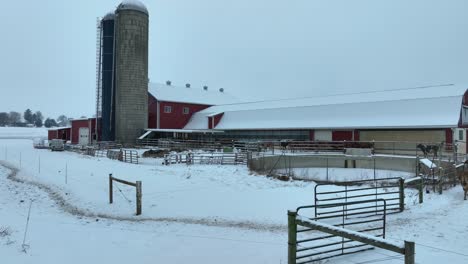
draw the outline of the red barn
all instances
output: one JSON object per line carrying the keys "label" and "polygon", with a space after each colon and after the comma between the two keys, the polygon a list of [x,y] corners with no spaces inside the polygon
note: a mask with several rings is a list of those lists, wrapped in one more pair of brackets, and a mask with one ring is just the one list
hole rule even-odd
{"label": "red barn", "polygon": [[184,128],[191,118],[193,114],[214,105],[227,104],[238,102],[238,100],[227,93],[222,88],[215,91],[209,90],[207,86],[197,88],[193,88],[188,83],[185,87],[173,86],[169,81],[165,84],[153,83],[149,84],[148,119],[148,127],[162,129],[180,129]]}

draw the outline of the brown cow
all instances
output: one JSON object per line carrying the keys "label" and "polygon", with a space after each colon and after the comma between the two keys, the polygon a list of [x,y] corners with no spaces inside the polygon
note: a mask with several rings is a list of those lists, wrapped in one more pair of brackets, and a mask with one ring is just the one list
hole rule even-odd
{"label": "brown cow", "polygon": [[[468,186],[468,172],[464,167],[462,172],[461,170],[458,174],[458,177],[462,186],[462,187],[464,191],[464,200],[467,200]],[[466,161],[465,163],[465,167],[467,163],[468,165],[468,161]]]}

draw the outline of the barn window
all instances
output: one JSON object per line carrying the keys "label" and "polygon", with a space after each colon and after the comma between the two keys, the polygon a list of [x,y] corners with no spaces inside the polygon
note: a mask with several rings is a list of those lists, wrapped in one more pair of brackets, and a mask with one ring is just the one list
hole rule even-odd
{"label": "barn window", "polygon": [[171,113],[172,111],[172,107],[170,106],[164,106],[164,113]]}
{"label": "barn window", "polygon": [[463,137],[463,133],[464,135],[463,131],[464,132],[463,130],[459,130],[459,140],[464,140]]}
{"label": "barn window", "polygon": [[183,114],[189,114],[189,108],[187,107],[183,107]]}

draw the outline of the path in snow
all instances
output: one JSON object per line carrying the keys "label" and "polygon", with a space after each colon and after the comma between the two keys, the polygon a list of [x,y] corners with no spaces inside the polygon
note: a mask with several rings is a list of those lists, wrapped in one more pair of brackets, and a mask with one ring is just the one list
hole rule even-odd
{"label": "path in snow", "polygon": [[[249,264],[286,263],[285,252],[286,234],[280,234],[233,228],[209,227],[198,225],[187,225],[178,223],[156,222],[133,222],[75,216],[63,212],[48,194],[34,186],[13,181],[7,180],[8,170],[0,166],[0,231],[4,226],[11,234],[0,238],[0,249],[1,263],[20,263],[25,264],[48,263],[52,264],[65,263],[72,264],[95,263],[143,263],[219,263],[230,264],[245,263]],[[26,253],[22,252],[22,243],[30,199],[33,200],[29,227],[26,238],[26,243],[29,247]]]}
{"label": "path in snow", "polygon": [[247,229],[253,229],[257,231],[261,231],[283,233],[287,231],[287,226],[283,225],[264,224],[260,223],[244,221],[232,221],[224,219],[216,219],[190,218],[180,218],[162,217],[158,218],[144,217],[131,217],[115,216],[99,213],[95,213],[72,204],[65,198],[61,192],[56,191],[51,187],[45,184],[34,181],[23,180],[16,177],[18,173],[19,169],[12,165],[4,161],[0,161],[0,165],[5,167],[12,171],[7,175],[7,179],[24,184],[28,184],[37,187],[48,194],[49,196],[63,211],[79,217],[99,218],[135,222],[147,222],[151,221],[158,222],[167,222],[187,224],[194,224],[208,226]]}

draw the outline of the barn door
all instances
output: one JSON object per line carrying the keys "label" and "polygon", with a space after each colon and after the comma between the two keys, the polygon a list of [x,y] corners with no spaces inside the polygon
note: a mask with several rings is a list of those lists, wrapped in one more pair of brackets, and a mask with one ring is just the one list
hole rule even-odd
{"label": "barn door", "polygon": [[80,129],[79,127],[79,139],[78,144],[81,145],[88,145],[89,143],[89,128],[85,127],[81,127]]}
{"label": "barn door", "polygon": [[317,141],[332,141],[332,132],[328,130],[318,130],[314,132],[315,140]]}

